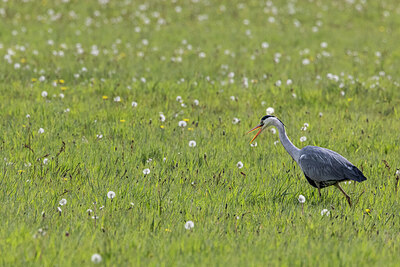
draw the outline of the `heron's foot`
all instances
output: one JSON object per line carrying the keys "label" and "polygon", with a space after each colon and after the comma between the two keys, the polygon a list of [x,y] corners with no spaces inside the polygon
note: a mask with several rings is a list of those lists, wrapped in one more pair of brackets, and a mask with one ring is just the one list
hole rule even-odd
{"label": "heron's foot", "polygon": [[320,188],[318,188],[318,191],[320,199],[322,198],[322,194],[321,193]]}

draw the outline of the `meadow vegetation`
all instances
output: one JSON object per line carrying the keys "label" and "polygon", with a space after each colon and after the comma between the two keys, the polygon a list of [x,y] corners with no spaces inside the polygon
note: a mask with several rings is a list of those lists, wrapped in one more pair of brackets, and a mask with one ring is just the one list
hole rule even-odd
{"label": "meadow vegetation", "polygon": [[[1,125],[0,148],[0,223],[0,264],[4,266],[87,266],[93,264],[112,266],[200,266],[266,266],[312,265],[325,266],[394,266],[400,263],[400,207],[397,190],[400,162],[400,87],[400,8],[397,1],[336,0],[282,1],[273,0],[227,1],[196,0],[132,1],[84,1],[72,0],[12,1],[0,2],[0,109]],[[342,186],[352,197],[354,205],[350,207],[341,193],[334,187],[323,189],[321,200],[317,190],[308,184],[300,169],[282,147],[274,130],[264,132],[252,147],[249,142],[253,136],[244,134],[257,124],[268,109],[285,123],[289,137],[296,146],[317,145],[337,151],[361,169],[369,180],[362,183],[347,183]],[[305,203],[299,204],[299,195],[305,196]]]}

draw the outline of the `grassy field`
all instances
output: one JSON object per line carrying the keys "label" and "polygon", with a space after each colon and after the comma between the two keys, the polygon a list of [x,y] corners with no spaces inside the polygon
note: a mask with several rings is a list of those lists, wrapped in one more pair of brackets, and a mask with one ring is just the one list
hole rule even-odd
{"label": "grassy field", "polygon": [[[398,266],[400,259],[400,204],[396,190],[396,169],[400,167],[400,62],[400,9],[396,0],[376,1],[354,0],[338,1],[217,1],[203,0],[181,1],[67,1],[9,1],[0,2],[0,109],[1,125],[0,148],[1,175],[0,214],[0,266],[90,266],[99,260],[99,265],[114,266],[240,266]],[[323,189],[322,200],[278,141],[278,133],[266,131],[257,140],[257,146],[250,146],[251,135],[244,134],[256,125],[269,107],[286,124],[288,136],[296,146],[317,145],[337,151],[361,169],[369,180],[362,183],[342,184],[355,203],[351,209],[342,194],[334,187]],[[302,207],[298,200],[300,194],[307,199]],[[329,215],[320,215],[327,208]]]}

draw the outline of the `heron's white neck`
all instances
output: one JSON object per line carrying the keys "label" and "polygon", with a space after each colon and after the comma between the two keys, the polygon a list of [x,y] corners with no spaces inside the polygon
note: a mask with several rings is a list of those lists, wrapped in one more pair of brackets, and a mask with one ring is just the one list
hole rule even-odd
{"label": "heron's white neck", "polygon": [[282,144],[285,149],[297,163],[300,155],[300,149],[297,148],[289,139],[286,133],[284,125],[278,120],[274,120],[272,123],[272,125],[276,127],[278,129],[279,135],[280,140]]}

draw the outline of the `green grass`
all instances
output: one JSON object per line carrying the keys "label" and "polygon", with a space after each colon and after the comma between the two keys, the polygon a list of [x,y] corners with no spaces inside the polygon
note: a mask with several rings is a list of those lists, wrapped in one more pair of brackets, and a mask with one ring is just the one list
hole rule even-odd
{"label": "green grass", "polygon": [[[400,21],[397,1],[354,1],[293,1],[293,9],[284,1],[242,1],[152,1],[140,3],[136,1],[111,1],[104,6],[97,1],[71,1],[67,3],[60,1],[10,1],[0,4],[0,59],[0,103],[1,125],[0,148],[0,216],[0,264],[4,266],[55,266],[90,265],[93,253],[102,255],[101,266],[181,266],[185,265],[240,266],[310,266],[395,266],[400,260],[399,205],[395,171],[400,167],[399,60]],[[267,107],[274,107],[275,113],[286,125],[288,135],[296,146],[317,145],[337,151],[363,170],[368,180],[362,183],[342,184],[355,203],[351,209],[342,194],[334,187],[324,189],[320,200],[317,190],[308,184],[300,169],[277,141],[279,135],[266,131],[258,139],[256,148],[249,145],[252,135],[244,134],[259,122]],[[299,194],[305,195],[304,212],[298,201]],[[96,211],[97,221],[87,214],[87,208]],[[100,51],[98,56],[90,55],[94,44]],[[184,226],[190,219],[195,227],[187,231]],[[107,196],[109,190],[117,193],[112,202]],[[180,128],[177,122],[186,119],[187,127]],[[321,209],[329,209],[330,216],[321,216]],[[160,123],[159,112],[163,112],[167,120]],[[196,140],[196,147],[188,147],[189,140]],[[239,160],[245,165],[241,170],[235,166]],[[59,206],[60,199],[67,199],[67,205]],[[305,122],[310,125],[306,131],[300,130]],[[185,108],[175,99],[181,95]],[[229,80],[230,72],[234,73],[233,84]],[[269,48],[262,48],[262,42],[268,42]],[[233,124],[233,118],[239,118],[241,123]],[[77,43],[84,51],[78,54]],[[147,167],[151,174],[142,174]],[[301,135],[308,138],[300,143]],[[294,84],[286,85],[287,78]],[[121,102],[113,101],[119,95]]]}

